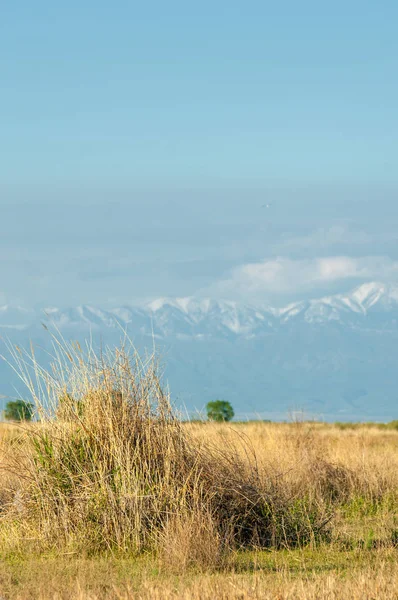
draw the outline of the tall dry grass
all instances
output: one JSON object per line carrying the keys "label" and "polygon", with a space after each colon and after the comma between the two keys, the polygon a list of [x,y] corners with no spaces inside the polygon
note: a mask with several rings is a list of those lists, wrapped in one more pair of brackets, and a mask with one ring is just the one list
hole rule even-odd
{"label": "tall dry grass", "polygon": [[286,469],[281,465],[259,465],[255,448],[243,434],[225,438],[222,445],[198,437],[176,417],[159,381],[157,360],[151,355],[144,360],[122,347],[116,351],[95,353],[89,345],[86,349],[54,338],[53,368],[47,372],[37,363],[34,353],[28,354],[18,348],[10,349],[14,367],[26,385],[41,422],[24,426],[24,435],[16,436],[2,459],[3,481],[10,478],[1,495],[0,539],[3,551],[22,553],[28,548],[37,552],[49,551],[93,554],[105,551],[124,553],[157,552],[163,564],[182,569],[191,565],[204,569],[224,564],[230,549],[253,547],[292,547],[316,542],[329,534],[334,503],[344,495],[350,484],[350,472],[310,453],[306,468],[312,471],[313,482],[296,480],[290,475],[294,465]]}

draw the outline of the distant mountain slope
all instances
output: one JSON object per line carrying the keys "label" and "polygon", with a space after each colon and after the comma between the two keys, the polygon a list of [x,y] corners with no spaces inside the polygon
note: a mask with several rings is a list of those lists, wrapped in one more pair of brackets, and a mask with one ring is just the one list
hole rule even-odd
{"label": "distant mountain slope", "polygon": [[[84,340],[90,335],[96,343],[116,345],[126,331],[138,349],[152,348],[154,343],[165,364],[165,375],[176,403],[190,411],[202,408],[209,399],[221,397],[231,400],[240,416],[286,417],[289,410],[303,409],[310,414],[325,418],[384,419],[398,417],[398,352],[398,287],[373,282],[362,285],[347,293],[292,304],[283,308],[246,306],[234,302],[191,298],[160,298],[143,307],[124,306],[108,310],[87,306],[66,309],[50,308],[41,314],[15,307],[0,307],[0,332],[12,342],[27,346],[30,338],[39,346],[48,347],[50,339],[41,322],[59,330],[65,338]],[[16,384],[15,378],[4,363],[0,366],[1,384],[0,394],[11,394],[10,383]]]}
{"label": "distant mountain slope", "polygon": [[333,321],[349,326],[363,325],[367,327],[380,325],[381,320],[387,324],[394,325],[398,314],[398,288],[379,283],[367,283],[356,288],[347,294],[341,294],[303,302],[297,302],[281,308],[267,306],[255,307],[230,301],[219,301],[208,299],[184,298],[160,298],[142,307],[124,306],[108,310],[86,305],[67,309],[47,308],[40,315],[31,310],[8,306],[0,306],[0,328],[26,329],[42,321],[52,323],[60,329],[79,328],[118,328],[126,326],[137,327],[141,333],[161,335],[224,335],[249,336],[280,327],[294,321],[323,324]]}

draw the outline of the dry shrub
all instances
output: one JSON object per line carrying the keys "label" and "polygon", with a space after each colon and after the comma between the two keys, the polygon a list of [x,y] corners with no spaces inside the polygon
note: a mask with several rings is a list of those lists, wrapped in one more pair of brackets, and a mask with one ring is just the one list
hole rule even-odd
{"label": "dry shrub", "polygon": [[[278,497],[278,505],[289,506],[289,513],[297,513],[302,540],[304,523],[308,523],[307,533],[311,533],[311,514],[315,514],[317,524],[321,514],[326,520],[332,513],[334,518],[321,529],[322,537],[345,547],[371,546],[375,543],[390,546],[396,544],[398,493],[398,433],[368,427],[352,431],[342,431],[328,423],[272,423],[251,422],[247,423],[192,425],[187,425],[192,435],[199,441],[203,439],[211,440],[213,444],[225,447],[229,440],[241,436],[248,438],[255,451],[262,489],[273,489],[270,498]],[[276,538],[282,540],[281,524],[285,519],[286,511],[279,518],[275,517]],[[243,445],[240,449],[240,456],[244,455]],[[276,505],[273,515],[278,514]],[[292,523],[290,518],[290,532]]]}
{"label": "dry shrub", "polygon": [[[16,518],[15,511],[6,511],[2,524],[18,519],[22,530],[40,548],[68,549],[90,553],[104,551],[137,552],[162,548],[163,556],[171,547],[170,561],[213,565],[228,547],[248,547],[291,546],[307,543],[323,535],[330,516],[330,505],[315,494],[303,494],[299,488],[293,493],[282,476],[275,477],[259,472],[255,455],[243,440],[244,454],[232,444],[221,449],[195,439],[173,413],[168,396],[162,390],[154,357],[143,360],[135,353],[131,354],[123,347],[116,351],[96,354],[90,346],[84,352],[79,345],[54,339],[54,362],[49,372],[42,369],[34,357],[17,349],[12,351],[15,367],[28,388],[41,420],[28,428],[28,444],[13,456],[13,471],[22,473],[19,490],[25,507]],[[177,533],[184,530],[185,538]]]}

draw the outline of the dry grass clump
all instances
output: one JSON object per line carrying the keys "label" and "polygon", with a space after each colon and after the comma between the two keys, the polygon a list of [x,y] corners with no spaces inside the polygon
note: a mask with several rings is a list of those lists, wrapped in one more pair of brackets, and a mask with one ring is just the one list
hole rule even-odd
{"label": "dry grass clump", "polygon": [[255,451],[259,472],[268,480],[276,480],[288,496],[305,502],[306,506],[313,503],[332,510],[334,515],[330,524],[330,540],[346,547],[358,547],[397,546],[398,530],[398,432],[366,426],[356,429],[342,430],[330,424],[249,422],[232,424],[232,426],[213,424],[186,424],[192,435],[199,440],[205,439],[212,443],[225,446],[229,440],[241,434],[246,437]]}
{"label": "dry grass clump", "polygon": [[131,357],[124,347],[113,352],[96,354],[90,346],[84,351],[79,346],[54,340],[54,363],[50,372],[43,370],[33,357],[17,349],[12,351],[15,367],[30,391],[41,421],[28,426],[26,442],[8,454],[6,466],[18,483],[17,495],[5,505],[1,516],[0,531],[4,547],[20,551],[30,545],[39,551],[53,549],[59,552],[138,552],[155,549],[172,564],[218,564],[228,547],[292,546],[307,543],[322,535],[330,518],[330,503],[320,493],[302,494],[300,489],[292,494],[281,473],[276,476],[259,471],[255,453],[249,453],[249,444],[243,443],[244,453],[232,443],[220,448],[194,438],[173,413],[168,397],[163,391],[159,380],[156,360],[151,356],[143,362],[135,352]]}

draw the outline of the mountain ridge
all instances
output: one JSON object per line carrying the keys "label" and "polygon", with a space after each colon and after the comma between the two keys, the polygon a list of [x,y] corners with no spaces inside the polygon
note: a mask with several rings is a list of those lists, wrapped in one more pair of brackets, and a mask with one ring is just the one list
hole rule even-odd
{"label": "mountain ridge", "polygon": [[373,314],[383,315],[387,321],[398,317],[398,286],[393,286],[378,282],[369,282],[358,286],[348,292],[295,302],[279,308],[266,305],[252,305],[229,300],[219,300],[193,297],[159,298],[142,305],[128,305],[105,309],[91,305],[83,305],[67,308],[48,307],[41,312],[16,306],[5,305],[0,307],[0,328],[25,330],[42,322],[51,323],[61,330],[78,327],[91,328],[103,328],[138,327],[141,332],[150,333],[157,329],[165,335],[171,334],[174,327],[180,334],[182,328],[191,329],[204,329],[204,333],[209,333],[209,328],[213,327],[215,333],[223,331],[235,335],[253,335],[269,328],[277,328],[299,319],[309,324],[323,324],[333,322],[350,325],[358,325],[358,317],[366,318]]}
{"label": "mountain ridge", "polygon": [[[170,387],[173,402],[186,413],[196,414],[210,400],[221,397],[232,402],[237,418],[257,418],[284,419],[294,410],[303,410],[306,415],[332,420],[391,420],[397,416],[398,287],[379,282],[369,282],[344,293],[292,303],[284,307],[252,306],[236,302],[198,298],[159,298],[143,306],[120,306],[105,310],[91,305],[62,309],[53,307],[41,312],[13,306],[0,307],[0,337],[12,344],[28,348],[31,341],[41,365],[50,369],[53,351],[53,338],[45,329],[58,330],[64,339],[79,341],[83,346],[88,339],[95,349],[118,346],[122,340],[130,339],[140,354],[155,351],[164,366],[165,381]],[[4,361],[0,361],[0,395],[13,397],[20,384],[16,376]],[[7,355],[7,347],[1,352]]]}
{"label": "mountain ridge", "polygon": [[[12,344],[28,348],[31,341],[37,351],[36,355],[45,368],[50,368],[53,339],[41,324],[51,331],[58,329],[64,339],[79,341],[83,347],[86,340],[97,349],[118,346],[122,340],[130,339],[140,354],[155,351],[164,366],[165,382],[170,386],[173,402],[186,413],[196,414],[210,400],[221,398],[231,401],[239,418],[285,419],[292,410],[303,410],[306,415],[332,420],[391,420],[398,417],[397,400],[398,288],[378,282],[368,282],[346,293],[292,303],[282,308],[246,305],[237,302],[195,298],[160,298],[143,306],[121,306],[106,310],[90,305],[64,309],[50,308],[43,312],[8,306],[0,308],[0,337]],[[5,361],[0,361],[0,395],[13,397],[21,385]],[[7,347],[1,352],[7,355]]]}

